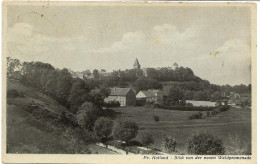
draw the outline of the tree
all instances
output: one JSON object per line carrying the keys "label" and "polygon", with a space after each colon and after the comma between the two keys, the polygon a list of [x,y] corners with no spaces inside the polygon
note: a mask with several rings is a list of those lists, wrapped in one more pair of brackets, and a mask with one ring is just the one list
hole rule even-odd
{"label": "tree", "polygon": [[93,70],[93,75],[95,79],[98,79],[100,77],[99,73],[97,69]]}
{"label": "tree", "polygon": [[20,69],[21,65],[20,61],[17,59],[12,59],[11,57],[7,57],[7,77],[11,77],[13,78],[15,72],[19,69]]}
{"label": "tree", "polygon": [[182,90],[178,88],[172,87],[171,89],[170,87],[169,93],[167,99],[168,103],[172,105],[180,105],[180,99],[181,101],[184,97],[184,94]]}
{"label": "tree", "polygon": [[161,83],[156,80],[151,78],[142,77],[138,78],[135,82],[135,86],[137,91],[143,90],[154,89],[162,89],[162,87],[163,87]]}
{"label": "tree", "polygon": [[194,97],[195,100],[199,100],[208,101],[210,98],[211,97],[209,91],[203,90],[195,92]]}
{"label": "tree", "polygon": [[72,77],[70,73],[69,73],[67,69],[57,70],[58,74],[58,76],[56,78],[55,91],[55,95],[57,98],[58,102],[62,103],[61,104],[66,106],[69,107],[68,104],[67,100],[69,96],[71,87],[72,87]]}
{"label": "tree", "polygon": [[112,133],[113,123],[111,119],[103,117],[101,117],[97,119],[94,124],[94,133],[99,140],[103,143],[106,144],[109,139],[109,138]]}
{"label": "tree", "polygon": [[213,101],[217,101],[222,99],[222,96],[220,91],[218,91],[214,92],[211,96],[211,98]]}
{"label": "tree", "polygon": [[109,96],[110,92],[110,90],[111,89],[107,88],[102,87],[102,88],[97,89],[99,88],[97,88],[90,91],[89,96],[89,101],[91,102],[98,107],[101,107],[104,103],[104,99]]}
{"label": "tree", "polygon": [[126,146],[130,140],[136,137],[137,133],[138,133],[138,129],[139,129],[137,124],[135,122],[127,121],[121,121],[117,122],[113,130],[113,134],[114,138],[122,141],[126,142]]}
{"label": "tree", "polygon": [[185,92],[184,95],[184,99],[187,100],[193,100],[194,96],[194,92],[193,91],[189,91],[189,90]]}
{"label": "tree", "polygon": [[71,105],[70,109],[73,113],[77,113],[78,109],[83,103],[89,99],[89,93],[90,91],[88,87],[84,81],[84,80],[78,78],[76,79],[75,79],[72,85],[69,96],[68,100]]}
{"label": "tree", "polygon": [[148,149],[148,145],[149,146],[154,143],[154,139],[152,135],[153,134],[147,133],[146,133],[142,135],[141,140],[142,145],[147,147]]}
{"label": "tree", "polygon": [[76,115],[77,121],[80,126],[80,127],[84,128],[88,130],[92,130],[92,128],[94,124],[94,123],[98,117],[99,110],[91,103],[89,102],[85,102],[80,108]]}
{"label": "tree", "polygon": [[164,136],[162,143],[162,147],[167,151],[170,153],[175,152],[176,146],[177,144],[176,139],[170,136]]}
{"label": "tree", "polygon": [[186,106],[186,100],[185,99],[181,99],[179,103],[180,106]]}
{"label": "tree", "polygon": [[225,153],[225,148],[223,144],[222,140],[212,134],[208,132],[203,132],[195,134],[187,140],[187,149],[188,153],[192,154],[201,155],[221,155]]}

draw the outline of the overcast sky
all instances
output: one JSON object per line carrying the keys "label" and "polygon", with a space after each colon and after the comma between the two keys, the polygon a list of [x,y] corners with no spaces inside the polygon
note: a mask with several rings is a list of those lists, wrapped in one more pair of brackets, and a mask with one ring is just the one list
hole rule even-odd
{"label": "overcast sky", "polygon": [[88,69],[105,69],[109,71],[121,69],[131,69],[136,57],[139,61],[142,67],[164,67],[171,66],[175,62],[182,66],[191,68],[196,75],[213,83],[218,84],[249,84],[251,79],[250,72],[251,55],[250,54],[251,39],[250,22],[250,8],[246,7],[183,7],[149,6],[145,7],[137,6],[127,7],[119,6],[115,7],[109,6],[93,6],[89,7],[85,6],[62,6],[48,6],[9,6],[7,14],[7,51],[7,55],[25,61],[38,61],[47,62],[58,68],[70,68],[75,71],[82,71]]}

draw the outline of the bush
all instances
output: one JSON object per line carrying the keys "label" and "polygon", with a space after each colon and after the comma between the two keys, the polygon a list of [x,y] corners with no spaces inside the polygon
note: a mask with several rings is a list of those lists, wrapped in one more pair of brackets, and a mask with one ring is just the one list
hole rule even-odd
{"label": "bush", "polygon": [[127,121],[120,121],[118,122],[117,122],[113,129],[113,134],[114,138],[119,140],[122,141],[126,142],[127,145],[128,143],[131,139],[135,138],[138,132],[138,126],[135,122]]}
{"label": "bush", "polygon": [[120,105],[119,101],[109,101],[106,103],[104,103],[104,106],[109,108],[110,107],[120,107]]}
{"label": "bush", "polygon": [[107,144],[107,140],[108,141],[110,136],[112,132],[113,123],[111,119],[103,117],[98,118],[95,122],[94,127],[94,132],[96,136],[103,144]]}
{"label": "bush", "polygon": [[222,106],[221,108],[220,106],[220,111],[224,112],[225,111],[229,110],[229,106]]}
{"label": "bush", "polygon": [[246,138],[239,136],[241,135],[235,134],[229,134],[229,136],[225,138],[225,146],[226,154],[231,155],[250,155],[252,154],[251,149],[251,143],[250,138]]}
{"label": "bush", "polygon": [[146,133],[142,135],[141,140],[142,145],[147,147],[148,149],[148,146],[154,143],[154,139],[152,135],[153,134],[147,133]]}
{"label": "bush", "polygon": [[186,103],[186,106],[189,107],[193,107],[193,104],[191,103]]}
{"label": "bush", "polygon": [[7,92],[7,98],[15,98],[19,96],[19,94],[17,90],[13,89],[9,89]]}
{"label": "bush", "polygon": [[216,115],[217,113],[217,111],[213,110],[211,113],[212,115]]}
{"label": "bush", "polygon": [[211,114],[211,111],[207,111],[207,116],[208,118]]}
{"label": "bush", "polygon": [[201,119],[203,115],[201,112],[199,112],[194,114],[193,114],[190,116],[189,117],[190,121],[192,119]]}
{"label": "bush", "polygon": [[175,152],[176,147],[177,143],[175,138],[170,137],[172,136],[167,137],[169,136],[164,136],[162,143],[162,147],[167,151],[170,153],[173,152]]}
{"label": "bush", "polygon": [[153,118],[155,122],[159,122],[159,120],[160,120],[158,115],[154,115]]}
{"label": "bush", "polygon": [[159,105],[156,107],[168,110],[173,110],[188,111],[211,111],[217,107],[211,107],[195,106],[186,106],[188,105],[184,106],[171,106]]}
{"label": "bush", "polygon": [[98,117],[98,113],[99,113],[98,109],[91,103],[90,102],[86,102],[79,108],[81,109],[77,112],[76,119],[77,117],[77,121],[80,127],[85,128],[89,130],[92,130],[92,128],[94,125],[94,123]]}
{"label": "bush", "polygon": [[187,141],[187,150],[189,154],[204,155],[221,155],[225,153],[225,149],[222,140],[212,134],[208,132],[203,132],[201,133],[195,134],[190,138]]}
{"label": "bush", "polygon": [[223,112],[229,110],[229,106],[223,106],[213,109],[211,113],[212,115],[216,115],[218,113]]}

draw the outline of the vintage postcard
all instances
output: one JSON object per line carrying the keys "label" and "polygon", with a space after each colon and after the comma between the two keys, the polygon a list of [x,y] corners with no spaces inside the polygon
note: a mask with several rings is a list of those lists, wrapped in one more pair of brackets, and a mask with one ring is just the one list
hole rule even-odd
{"label": "vintage postcard", "polygon": [[172,163],[256,163],[256,5],[252,3],[195,3],[153,2],[102,2],[4,1],[3,6],[3,59],[2,128],[2,162],[7,163]]}

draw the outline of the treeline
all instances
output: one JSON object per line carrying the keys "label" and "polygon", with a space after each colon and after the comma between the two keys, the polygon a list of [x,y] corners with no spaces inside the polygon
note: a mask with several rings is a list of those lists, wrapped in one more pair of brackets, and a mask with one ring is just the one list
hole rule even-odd
{"label": "treeline", "polygon": [[32,87],[43,93],[48,95],[52,97],[56,100],[61,104],[67,107],[72,113],[76,114],[79,109],[84,102],[90,102],[94,105],[98,107],[102,106],[104,102],[104,98],[108,96],[110,92],[110,90],[104,86],[95,83],[95,81],[85,81],[79,78],[73,79],[71,75],[67,69],[56,69],[51,65],[47,63],[37,62],[25,62],[21,63],[18,59],[7,58],[7,76],[10,78],[14,78],[19,79],[22,84]]}
{"label": "treeline", "polygon": [[174,69],[163,68],[156,70],[158,69],[151,68],[147,68],[147,77],[149,77],[155,79],[159,81],[178,81],[182,82],[187,81],[197,81],[202,80],[199,77],[195,76],[193,72],[190,68],[178,67],[177,68],[173,70]]}
{"label": "treeline", "polygon": [[[247,85],[239,85],[233,86],[227,85],[219,86],[221,85],[212,84],[208,81],[200,78],[196,76],[190,68],[178,67],[175,69],[163,68],[159,69],[149,68],[146,69],[146,76],[144,76],[144,70],[140,69],[134,69],[122,71],[121,70],[113,72],[107,76],[99,75],[97,69],[93,73],[95,78],[96,84],[103,84],[108,87],[115,87],[113,86],[122,87],[126,87],[133,86],[137,92],[140,90],[156,89],[160,89],[164,88],[164,92],[168,88],[178,88],[183,94],[183,98],[186,100],[211,100],[215,101],[224,96],[229,96],[229,92],[235,92],[240,94],[243,93],[251,93],[251,85],[245,86]],[[167,92],[163,94],[168,94]],[[225,95],[223,94],[225,91]]]}
{"label": "treeline", "polygon": [[107,76],[103,76],[96,70],[93,71],[94,78],[91,79],[85,78],[85,81],[90,84],[93,85],[99,86],[102,85],[106,87],[126,87],[133,86],[137,92],[141,90],[156,89],[162,89],[163,87],[162,83],[152,78],[143,76],[143,71],[140,69],[132,69],[130,70],[120,71],[115,71],[110,74]]}
{"label": "treeline", "polygon": [[[196,76],[190,68],[178,67],[176,69],[160,68],[162,69],[147,68],[146,71],[147,77],[145,77],[142,69],[133,69],[121,71],[122,70],[114,71],[106,76],[103,75],[96,70],[93,71],[94,78],[86,78],[83,80],[78,78],[73,79],[70,73],[67,69],[56,69],[52,66],[50,64],[38,62],[25,62],[21,63],[19,60],[8,57],[8,64],[7,73],[8,77],[19,78],[25,85],[29,85],[36,88],[41,91],[52,96],[63,105],[69,108],[74,112],[86,101],[93,101],[94,104],[98,106],[102,105],[103,100],[100,100],[109,94],[108,87],[133,87],[136,91],[152,89],[159,89],[168,90],[168,93],[166,93],[166,101],[170,101],[173,99],[167,97],[172,95],[170,92],[171,88],[178,89],[178,93],[177,97],[180,97],[185,100],[211,100],[215,101],[224,96],[229,96],[229,92],[235,92],[240,94],[245,93],[251,93],[251,85],[238,85],[234,86],[226,85],[221,86],[213,84]],[[224,91],[226,95],[223,95]]]}

